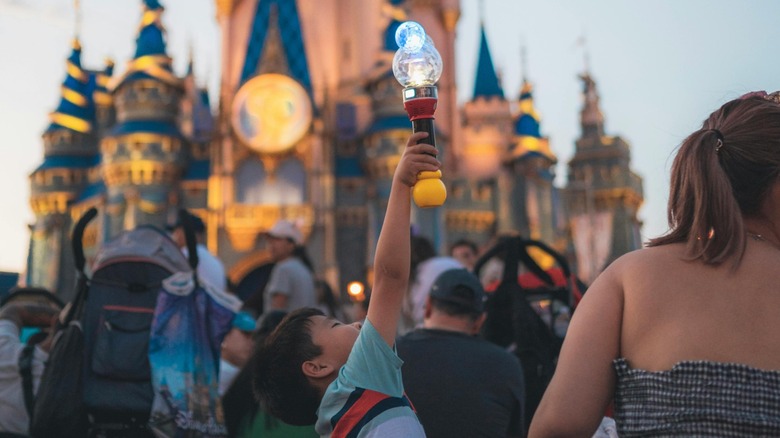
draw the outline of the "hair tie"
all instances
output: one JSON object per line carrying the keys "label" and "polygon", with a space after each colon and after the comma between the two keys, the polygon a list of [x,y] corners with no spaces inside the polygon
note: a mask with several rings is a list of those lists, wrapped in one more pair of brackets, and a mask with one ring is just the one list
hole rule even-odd
{"label": "hair tie", "polygon": [[719,153],[720,149],[722,148],[724,143],[723,144],[724,139],[723,135],[719,130],[715,129],[711,129],[708,131],[714,132],[716,136],[717,140],[717,145],[716,143],[715,149],[716,153]]}

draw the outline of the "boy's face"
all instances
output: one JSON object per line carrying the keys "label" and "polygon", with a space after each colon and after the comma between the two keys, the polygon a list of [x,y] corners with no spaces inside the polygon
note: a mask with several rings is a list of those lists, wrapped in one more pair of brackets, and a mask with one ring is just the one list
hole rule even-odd
{"label": "boy's face", "polygon": [[322,349],[322,354],[320,357],[323,361],[328,362],[338,371],[341,365],[345,364],[354,344],[356,341],[362,324],[358,322],[350,324],[344,324],[337,320],[319,315],[311,316],[311,335],[313,343]]}

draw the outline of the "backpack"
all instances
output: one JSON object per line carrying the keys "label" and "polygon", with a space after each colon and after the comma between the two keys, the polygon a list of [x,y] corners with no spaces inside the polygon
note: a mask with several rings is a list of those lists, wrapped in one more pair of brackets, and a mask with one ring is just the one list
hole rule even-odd
{"label": "backpack", "polygon": [[[37,438],[53,437],[72,438],[82,438],[87,435],[89,426],[88,420],[82,397],[82,377],[84,346],[84,337],[80,321],[88,286],[88,280],[84,272],[85,262],[82,243],[84,230],[88,224],[97,214],[97,210],[92,208],[83,215],[74,227],[71,240],[77,272],[76,295],[64,319],[58,325],[56,333],[34,402],[27,405],[33,405],[30,423],[30,436]],[[32,396],[32,390],[29,395],[25,394],[26,398]]]}
{"label": "backpack", "polygon": [[[535,411],[553,375],[564,336],[563,330],[556,330],[556,320],[568,318],[581,297],[582,284],[571,273],[568,263],[564,257],[542,242],[516,236],[503,239],[480,258],[473,271],[478,275],[487,262],[494,257],[500,257],[504,264],[502,278],[493,292],[489,294],[485,307],[487,316],[483,328],[483,334],[486,339],[512,351],[519,359],[524,372],[526,427],[528,427]],[[528,252],[532,247],[550,255],[559,267],[560,275],[553,276],[556,270],[543,270]],[[519,266],[525,267],[528,272],[519,276]],[[536,281],[528,281],[530,276]]]}
{"label": "backpack", "polygon": [[[189,259],[163,231],[151,226],[141,226],[125,232],[101,246],[95,258],[92,276],[84,281],[85,286],[80,298],[80,326],[83,330],[83,349],[79,388],[84,411],[90,421],[90,434],[133,436],[162,436],[215,437],[224,436],[218,397],[202,387],[217,383],[219,347],[241,302],[227,296],[224,291],[208,290],[199,285],[195,274],[198,261],[194,234],[187,213],[182,211],[180,215],[187,238]],[[156,417],[152,419],[153,407],[163,404],[165,409],[156,409]],[[190,406],[176,402],[189,396]],[[36,418],[34,422],[46,422],[45,418]],[[51,358],[52,367],[60,366]]]}

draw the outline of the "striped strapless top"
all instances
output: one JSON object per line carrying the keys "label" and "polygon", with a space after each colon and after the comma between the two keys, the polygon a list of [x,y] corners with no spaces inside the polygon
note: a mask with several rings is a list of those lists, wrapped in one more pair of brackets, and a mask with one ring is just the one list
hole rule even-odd
{"label": "striped strapless top", "polygon": [[613,362],[617,374],[614,415],[620,438],[638,437],[678,437],[682,436],[731,437],[759,436],[780,437],[780,372],[760,370],[746,365],[705,361],[687,361],[676,364],[671,370],[656,372],[632,369],[623,357]]}

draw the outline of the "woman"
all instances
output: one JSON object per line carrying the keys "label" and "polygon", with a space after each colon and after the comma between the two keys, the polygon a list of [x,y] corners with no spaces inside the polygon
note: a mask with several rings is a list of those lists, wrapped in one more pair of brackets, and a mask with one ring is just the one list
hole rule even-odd
{"label": "woman", "polygon": [[264,292],[264,304],[263,309],[265,313],[275,310],[279,310],[288,312],[304,307],[316,307],[316,296],[313,273],[314,269],[303,245],[303,235],[296,225],[289,221],[279,219],[267,233],[268,246],[274,266]]}
{"label": "woman", "polygon": [[780,178],[780,95],[755,92],[725,104],[705,121],[701,129],[690,135],[681,145],[672,168],[668,215],[670,232],[649,242],[648,248],[625,255],[612,264],[592,285],[576,310],[561,352],[557,371],[537,411],[529,433],[531,437],[593,435],[612,399],[620,438],[635,436],[780,436],[780,371],[780,317]]}

